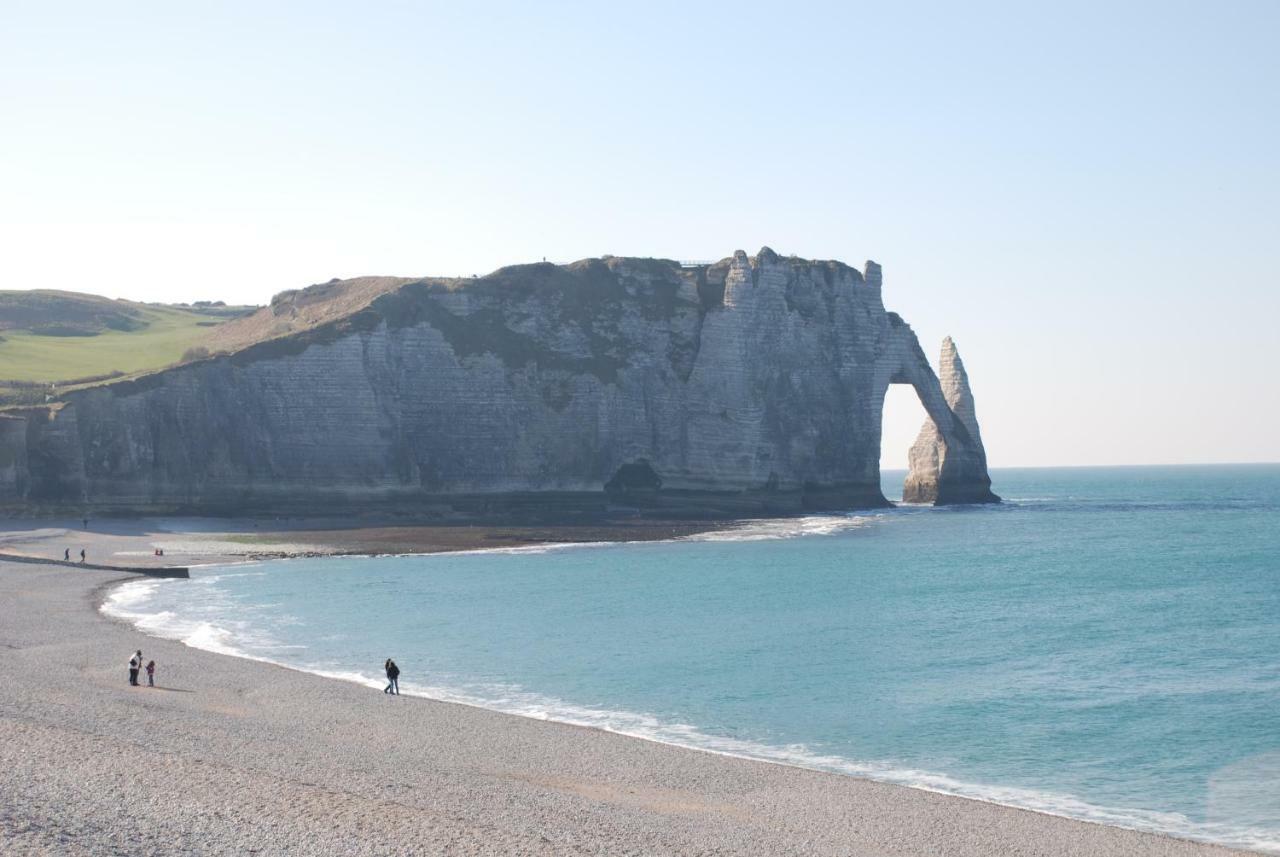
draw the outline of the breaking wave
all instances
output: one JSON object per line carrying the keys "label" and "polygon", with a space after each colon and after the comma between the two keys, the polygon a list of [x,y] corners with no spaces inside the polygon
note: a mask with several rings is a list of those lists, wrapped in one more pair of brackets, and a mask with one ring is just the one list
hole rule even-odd
{"label": "breaking wave", "polygon": [[743,522],[722,530],[716,530],[685,537],[685,541],[711,541],[716,542],[759,541],[813,536],[830,535],[843,531],[863,527],[880,516],[837,515],[833,516],[809,516],[796,518],[764,519]]}

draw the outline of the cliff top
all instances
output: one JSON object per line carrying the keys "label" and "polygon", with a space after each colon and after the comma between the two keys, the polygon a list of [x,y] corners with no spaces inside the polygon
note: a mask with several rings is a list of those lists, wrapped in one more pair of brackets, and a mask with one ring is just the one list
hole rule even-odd
{"label": "cliff top", "polygon": [[234,352],[256,343],[305,331],[346,317],[366,307],[376,298],[415,280],[411,278],[366,276],[347,280],[335,279],[301,289],[289,290],[276,294],[268,305],[247,316],[234,320],[211,331],[201,344],[211,352]]}
{"label": "cliff top", "polygon": [[605,256],[582,259],[565,264],[545,262],[509,265],[480,277],[418,277],[367,276],[318,284],[277,294],[269,305],[214,330],[200,343],[213,353],[240,351],[257,344],[294,336],[348,319],[381,299],[412,285],[438,292],[477,288],[520,291],[547,288],[560,288],[586,299],[606,297],[608,286],[616,284],[616,275],[642,275],[651,278],[696,282],[715,290],[735,259],[809,267],[817,266],[878,285],[880,269],[874,262],[867,262],[866,274],[839,261],[810,260],[795,256],[782,257],[766,246],[749,258],[743,250],[714,262],[685,263],[664,258]]}
{"label": "cliff top", "polygon": [[382,319],[407,323],[419,316],[412,308],[424,294],[476,289],[504,298],[553,291],[563,293],[562,311],[589,314],[627,293],[627,282],[647,281],[653,311],[670,311],[679,284],[695,284],[704,309],[721,302],[727,273],[734,264],[779,264],[824,270],[824,274],[879,286],[880,268],[869,261],[864,272],[840,262],[781,256],[764,246],[753,257],[740,250],[718,261],[693,263],[661,258],[602,256],[559,265],[546,262],[506,266],[482,277],[460,278],[367,276],[318,284],[276,294],[269,305],[255,309],[206,303],[170,307],[111,300],[100,296],[47,290],[0,292],[0,329],[16,330],[7,339],[42,339],[29,360],[15,359],[15,344],[0,338],[0,356],[8,368],[30,364],[41,371],[13,375],[18,387],[0,385],[0,406],[43,404],[72,389],[137,378],[193,360],[252,349],[259,356],[304,347],[318,337],[322,339]]}

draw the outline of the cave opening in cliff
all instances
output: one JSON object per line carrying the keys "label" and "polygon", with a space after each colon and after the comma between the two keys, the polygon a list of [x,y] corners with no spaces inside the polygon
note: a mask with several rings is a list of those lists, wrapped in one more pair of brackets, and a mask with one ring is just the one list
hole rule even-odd
{"label": "cave opening in cliff", "polygon": [[927,414],[914,387],[907,383],[891,383],[887,389],[883,405],[880,456],[880,466],[883,489],[886,498],[894,502],[900,501],[909,466],[908,457],[909,451],[927,418]]}

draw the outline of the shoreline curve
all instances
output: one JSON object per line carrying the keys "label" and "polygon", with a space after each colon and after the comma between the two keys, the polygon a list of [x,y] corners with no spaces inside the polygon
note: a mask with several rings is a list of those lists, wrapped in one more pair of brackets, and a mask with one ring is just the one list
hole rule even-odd
{"label": "shoreline curve", "polygon": [[[1144,826],[1140,820],[1091,818],[1047,807],[1031,806],[904,779],[779,758],[772,758],[745,750],[735,751],[673,740],[555,716],[539,716],[476,701],[435,696],[419,691],[410,690],[402,694],[412,699],[529,721],[591,731],[707,755],[914,791],[1113,830],[1119,830],[1181,842],[1218,848],[1238,849],[1259,848],[1257,852],[1242,850],[1228,853],[1280,853],[1270,842],[1238,836],[1234,842],[1224,843],[1192,833],[1173,832],[1154,825]],[[355,673],[348,676],[298,666],[240,651],[222,651],[193,644],[181,638],[142,630],[134,620],[111,611],[109,601],[112,592],[131,581],[122,579],[103,583],[94,589],[93,608],[101,617],[154,639],[177,642],[195,651],[277,667],[295,673],[363,688],[376,688],[378,682]],[[607,546],[617,542],[583,542],[501,548],[480,548],[401,555],[373,555],[369,556],[427,556],[437,553],[447,554],[532,551]],[[1127,811],[1093,805],[1069,795],[1058,795],[1046,792],[1044,796],[1078,800],[1082,808],[1100,813]],[[956,781],[947,776],[921,771],[920,775],[953,782],[959,788],[984,786]],[[1158,815],[1157,811],[1127,810]],[[858,763],[848,760],[839,760],[853,767]],[[855,518],[849,525],[857,527],[861,523]],[[282,558],[257,562],[286,561]],[[718,532],[704,534],[715,538]]]}

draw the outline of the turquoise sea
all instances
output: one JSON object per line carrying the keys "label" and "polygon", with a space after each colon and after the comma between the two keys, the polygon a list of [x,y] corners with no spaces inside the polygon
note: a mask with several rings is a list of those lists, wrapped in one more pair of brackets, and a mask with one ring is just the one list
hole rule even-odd
{"label": "turquoise sea", "polygon": [[[874,778],[1131,827],[1280,852],[1280,465],[995,470],[994,489],[1008,500],[998,507],[909,508],[738,524],[724,532],[673,542],[520,549],[431,556],[308,559],[197,569],[190,581],[133,581],[116,590],[104,608],[152,634],[382,687],[381,664],[390,655],[399,662],[405,691],[531,716],[587,724],[661,741]],[[886,475],[886,496],[900,493],[902,473]]]}

